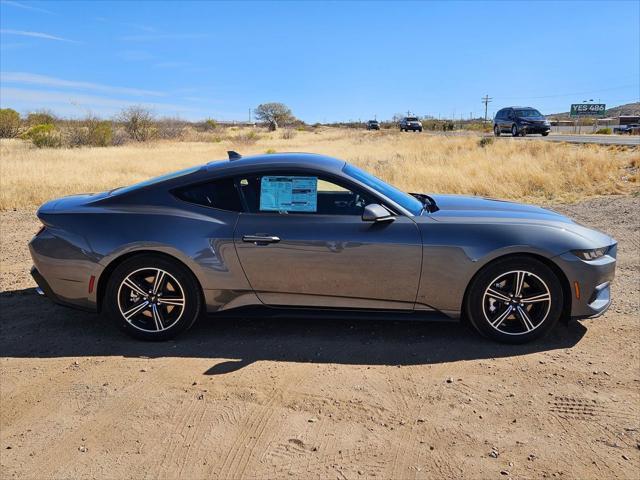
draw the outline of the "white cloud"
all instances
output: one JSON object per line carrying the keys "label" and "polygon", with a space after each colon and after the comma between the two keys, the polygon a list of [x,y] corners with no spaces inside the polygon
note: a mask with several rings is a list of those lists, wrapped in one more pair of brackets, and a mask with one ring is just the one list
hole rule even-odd
{"label": "white cloud", "polygon": [[37,38],[57,41],[71,43],[80,43],[80,42],[53,35],[47,33],[39,32],[28,31],[8,29],[0,29],[0,34],[21,36]]}
{"label": "white cloud", "polygon": [[155,58],[153,55],[148,52],[140,50],[125,50],[127,51],[118,52],[117,55],[121,58],[126,61],[133,62],[148,60]]}
{"label": "white cloud", "polygon": [[1,86],[0,91],[1,104],[3,108],[13,108],[19,110],[39,109],[44,108],[53,110],[57,114],[73,116],[84,116],[88,110],[99,115],[112,115],[132,104],[141,105],[152,110],[156,115],[166,116],[184,115],[198,117],[197,110],[179,105],[167,103],[147,102],[134,102],[130,100],[104,97],[75,92],[49,91],[39,91]]}
{"label": "white cloud", "polygon": [[210,34],[194,33],[169,33],[165,34],[160,34],[138,35],[130,35],[119,38],[124,41],[135,41],[142,42],[162,40],[181,40],[198,39],[207,38],[211,36]]}
{"label": "white cloud", "polygon": [[163,92],[105,85],[87,82],[67,80],[36,74],[19,72],[0,72],[0,83],[10,83],[23,85],[26,84],[53,87],[72,88],[84,90],[90,90],[108,93],[138,96],[165,96]]}
{"label": "white cloud", "polygon": [[9,0],[3,0],[0,3],[10,6],[23,9],[38,12],[50,14],[54,14],[51,11],[41,8],[30,5],[20,3],[15,1]]}
{"label": "white cloud", "polygon": [[175,61],[177,62],[168,61],[166,62],[160,62],[155,64],[154,67],[159,68],[165,68],[169,69],[174,68],[181,68],[186,67],[190,65],[190,64],[191,63]]}

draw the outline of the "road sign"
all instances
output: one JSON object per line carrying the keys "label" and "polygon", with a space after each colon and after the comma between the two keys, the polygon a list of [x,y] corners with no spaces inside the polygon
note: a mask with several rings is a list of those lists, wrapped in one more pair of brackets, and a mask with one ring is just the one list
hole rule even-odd
{"label": "road sign", "polygon": [[605,114],[606,106],[605,104],[593,104],[584,103],[580,104],[572,104],[570,114],[571,117],[588,116],[602,116]]}

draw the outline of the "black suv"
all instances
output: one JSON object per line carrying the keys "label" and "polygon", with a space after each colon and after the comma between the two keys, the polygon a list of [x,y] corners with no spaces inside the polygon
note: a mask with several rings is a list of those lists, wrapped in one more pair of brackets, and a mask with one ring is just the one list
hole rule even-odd
{"label": "black suv", "polygon": [[422,124],[417,117],[404,117],[399,124],[400,131],[410,131],[408,130],[422,132],[423,129]]}
{"label": "black suv", "polygon": [[380,130],[380,123],[376,120],[371,120],[367,122],[367,130]]}
{"label": "black suv", "polygon": [[507,107],[498,111],[494,119],[494,135],[499,137],[501,133],[509,132],[513,136],[524,136],[531,133],[538,133],[543,136],[547,136],[551,129],[551,123],[537,110],[530,107]]}

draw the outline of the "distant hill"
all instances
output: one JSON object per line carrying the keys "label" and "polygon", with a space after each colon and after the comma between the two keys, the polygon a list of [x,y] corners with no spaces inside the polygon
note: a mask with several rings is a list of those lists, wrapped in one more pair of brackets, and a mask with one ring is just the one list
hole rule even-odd
{"label": "distant hill", "polygon": [[[610,108],[605,111],[605,117],[616,117],[622,115],[640,115],[640,102],[634,102]],[[561,113],[550,114],[546,116],[549,118],[558,119],[570,118],[570,112],[565,112]]]}

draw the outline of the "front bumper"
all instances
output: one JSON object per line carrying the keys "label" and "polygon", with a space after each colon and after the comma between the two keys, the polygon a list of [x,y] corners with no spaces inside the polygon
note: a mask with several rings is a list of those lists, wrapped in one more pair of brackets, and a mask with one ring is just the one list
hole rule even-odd
{"label": "front bumper", "polygon": [[519,126],[520,130],[529,133],[545,133],[550,132],[551,128],[551,126],[550,125],[546,125],[540,124],[541,125],[531,124],[523,124]]}
{"label": "front bumper", "polygon": [[571,301],[570,316],[577,319],[601,316],[610,307],[612,299],[611,292],[611,287],[615,274],[617,244],[613,244],[607,254],[595,261],[586,261],[582,260],[572,253],[568,252],[559,256],[554,259],[566,274],[571,290]]}

